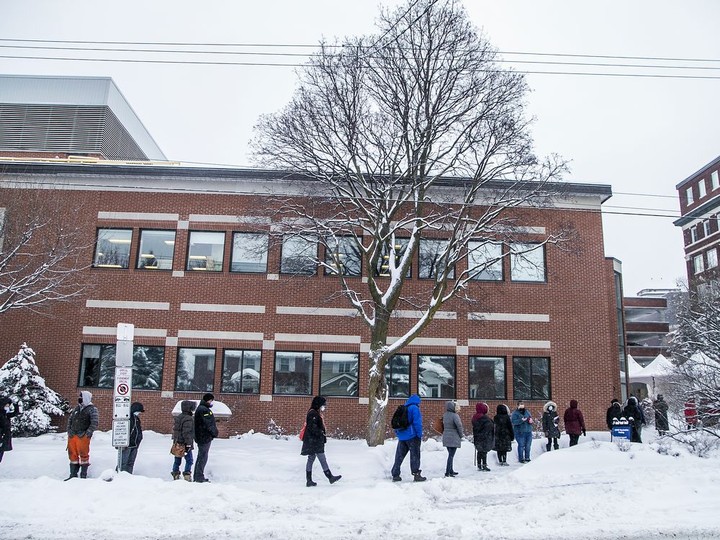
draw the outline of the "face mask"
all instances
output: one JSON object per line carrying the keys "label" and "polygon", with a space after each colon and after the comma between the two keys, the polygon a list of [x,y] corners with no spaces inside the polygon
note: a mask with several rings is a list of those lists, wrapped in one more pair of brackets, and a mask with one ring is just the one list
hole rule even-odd
{"label": "face mask", "polygon": [[212,403],[208,403],[207,406],[208,408],[212,408],[213,407],[213,403],[211,402]]}
{"label": "face mask", "polygon": [[8,405],[7,404],[4,408],[4,409],[6,413],[10,412],[10,406]]}
{"label": "face mask", "polygon": [[78,403],[81,404],[83,404],[83,399],[81,395],[78,399]]}
{"label": "face mask", "polygon": [[324,405],[320,407],[320,411],[324,412],[326,408]]}
{"label": "face mask", "polygon": [[526,408],[523,406],[519,406],[518,409],[522,411]]}
{"label": "face mask", "polygon": [[140,411],[137,411],[133,413],[135,416],[139,416],[140,415]]}

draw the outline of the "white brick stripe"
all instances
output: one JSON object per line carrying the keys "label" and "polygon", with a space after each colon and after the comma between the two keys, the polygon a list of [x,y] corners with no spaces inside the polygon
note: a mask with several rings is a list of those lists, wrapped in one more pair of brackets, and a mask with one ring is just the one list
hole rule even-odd
{"label": "white brick stripe", "polygon": [[265,306],[259,305],[244,305],[212,304],[188,303],[181,303],[180,308],[181,311],[211,312],[234,313],[250,313],[265,314]]}
{"label": "white brick stripe", "polygon": [[343,335],[331,335],[309,334],[300,334],[276,333],[274,337],[276,344],[280,341],[289,342],[299,342],[308,343],[306,342],[329,343],[361,344],[361,336]]}
{"label": "white brick stripe", "polygon": [[469,320],[507,321],[510,322],[549,322],[550,318],[549,314],[515,313],[494,313],[472,312],[467,314]]}
{"label": "white brick stripe", "polygon": [[289,315],[325,316],[337,316],[354,317],[358,315],[356,310],[348,308],[324,308],[297,306],[276,306],[276,314]]}
{"label": "white brick stripe", "polygon": [[[117,327],[107,327],[83,326],[83,335],[94,335],[111,336],[115,337],[117,333]],[[141,328],[135,327],[134,332],[134,337],[167,337],[167,329],[159,329]]]}
{"label": "white brick stripe", "polygon": [[213,331],[187,330],[178,330],[178,338],[206,339],[225,340],[259,341],[262,341],[264,336],[263,333],[257,332],[235,332]]}
{"label": "white brick stripe", "polygon": [[122,309],[149,310],[157,310],[168,311],[171,305],[167,302],[154,302],[132,301],[93,300],[89,299],[86,302],[86,308]]}
{"label": "white brick stripe", "polygon": [[468,339],[468,347],[506,348],[517,348],[540,349],[549,349],[551,346],[551,342],[543,340],[513,340],[491,339]]}
{"label": "white brick stripe", "polygon": [[163,221],[177,221],[179,218],[179,214],[167,213],[153,213],[131,212],[118,212],[98,211],[98,219],[132,220]]}

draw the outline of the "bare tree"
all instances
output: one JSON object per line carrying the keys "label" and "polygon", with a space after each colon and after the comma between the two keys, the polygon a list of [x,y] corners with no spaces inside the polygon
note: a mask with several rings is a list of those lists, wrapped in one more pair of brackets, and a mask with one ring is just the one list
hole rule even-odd
{"label": "bare tree", "polygon": [[[288,198],[281,209],[296,219],[284,219],[285,233],[319,242],[325,249],[312,263],[337,276],[340,290],[355,309],[370,332],[368,445],[384,443],[388,394],[384,371],[390,358],[423,332],[447,300],[467,297],[468,282],[483,272],[490,271],[500,258],[512,256],[532,266],[533,255],[544,243],[561,241],[566,231],[560,229],[541,235],[524,227],[512,209],[550,204],[551,189],[566,167],[557,157],[541,161],[534,155],[523,101],[527,91],[523,76],[498,67],[495,49],[476,31],[458,1],[414,0],[395,11],[383,11],[378,20],[378,34],[346,40],[332,45],[323,42],[307,66],[299,72],[299,88],[283,111],[262,117],[256,127],[254,154],[262,165],[300,173],[305,182],[298,192],[313,196],[299,204]],[[417,313],[417,320],[395,341],[388,343],[394,311],[408,308]],[[408,291],[406,275],[417,252],[423,284]],[[361,286],[347,277],[357,265],[347,265],[356,254],[369,274]],[[471,264],[457,265],[467,258]]]}
{"label": "bare tree", "polygon": [[73,217],[62,214],[60,207],[54,204],[50,198],[41,197],[29,191],[17,191],[4,206],[0,203],[0,314],[13,309],[28,309],[41,312],[53,302],[68,301],[81,295],[89,284],[82,274],[82,270],[88,266],[87,249],[91,242],[81,228],[72,224]]}

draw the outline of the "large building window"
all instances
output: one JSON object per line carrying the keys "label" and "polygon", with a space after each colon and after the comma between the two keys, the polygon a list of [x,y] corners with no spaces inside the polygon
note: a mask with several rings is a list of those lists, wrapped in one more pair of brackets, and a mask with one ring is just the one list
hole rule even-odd
{"label": "large building window", "polygon": [[261,352],[254,350],[225,350],[223,359],[222,386],[221,392],[226,393],[248,393],[255,394],[259,393],[260,385],[261,361]]}
{"label": "large building window", "polygon": [[[386,243],[383,247],[381,256],[378,260],[378,266],[375,270],[375,276],[390,277],[390,258],[393,256],[395,268],[399,266],[402,257],[406,250],[410,240],[406,238],[399,238],[394,241],[394,243],[390,242]],[[406,277],[411,277],[411,273],[412,267],[409,265],[406,273]]]}
{"label": "large building window", "polygon": [[358,365],[359,355],[356,353],[326,353],[321,353],[320,394],[328,396],[358,396]]}
{"label": "large building window", "polygon": [[225,234],[224,232],[207,232],[191,231],[189,238],[187,270],[206,271],[222,271],[223,265]]}
{"label": "large building window", "polygon": [[699,254],[694,256],[692,260],[693,260],[693,264],[694,274],[698,274],[702,273],[705,269],[704,264],[703,254],[701,253]]}
{"label": "large building window", "polygon": [[718,253],[717,248],[712,248],[714,249],[710,249],[707,253],[708,268],[714,268],[718,266]]}
{"label": "large building window", "polygon": [[355,238],[351,236],[344,236],[333,239],[327,238],[327,245],[325,250],[326,274],[338,274],[338,272],[348,276],[360,276],[362,267],[360,250]]}
{"label": "large building window", "polygon": [[698,199],[701,199],[706,196],[706,186],[705,179],[701,178],[698,183],[698,188],[699,194]]}
{"label": "large building window", "polygon": [[286,274],[315,275],[317,266],[317,240],[312,238],[308,238],[296,236],[288,236],[283,239],[280,272]]}
{"label": "large building window", "polygon": [[[449,245],[449,241],[441,239],[421,239],[419,246],[419,263],[418,278],[434,278],[443,271],[446,258],[445,252]],[[448,275],[449,278],[454,278],[454,268],[450,268]]]}
{"label": "large building window", "polygon": [[137,260],[137,268],[167,270],[172,270],[175,242],[175,231],[171,230],[141,230],[139,252]]}
{"label": "large building window", "polygon": [[410,394],[410,355],[401,354],[397,354],[392,356],[386,365],[385,370],[385,376],[389,391],[389,396],[395,398],[407,398]]}
{"label": "large building window", "polygon": [[711,173],[711,189],[714,190],[720,188],[720,176],[717,170]]}
{"label": "large building window", "polygon": [[475,241],[468,242],[468,270],[473,279],[492,281],[503,281],[503,275],[502,244],[493,242]]}
{"label": "large building window", "polygon": [[538,282],[544,282],[546,278],[545,263],[545,252],[544,245],[528,243],[516,243],[511,245],[511,281]]}
{"label": "large building window", "polygon": [[419,394],[421,397],[455,399],[455,356],[427,355],[418,355],[418,382]]}
{"label": "large building window", "polygon": [[268,235],[263,233],[253,233],[239,232],[233,234],[233,247],[230,271],[234,272],[255,273],[262,273],[267,272]]}
{"label": "large building window", "polygon": [[516,400],[547,400],[551,398],[550,389],[550,373],[549,358],[541,357],[513,357],[513,398]]}
{"label": "large building window", "polygon": [[182,391],[189,391],[208,392],[213,391],[215,367],[215,349],[193,348],[179,348],[176,376],[175,390]]}
{"label": "large building window", "polygon": [[469,380],[469,395],[470,399],[506,399],[505,357],[489,357],[471,356],[468,363],[469,369],[468,382]]}
{"label": "large building window", "polygon": [[290,352],[278,351],[275,355],[274,378],[274,394],[312,395],[312,382],[313,354],[310,352]]}
{"label": "large building window", "polygon": [[121,268],[125,269],[129,268],[130,248],[132,233],[132,229],[106,229],[105,228],[97,230],[97,237],[95,255],[93,266],[99,268]]}
{"label": "large building window", "polygon": [[[106,388],[113,388],[116,354],[116,345],[94,344],[83,344],[79,381],[79,386]],[[164,347],[135,345],[133,349],[133,377],[132,384],[134,389],[157,390],[161,388],[164,360]]]}
{"label": "large building window", "polygon": [[686,204],[689,205],[693,203],[694,202],[694,198],[693,189],[691,185],[690,187],[686,188]]}

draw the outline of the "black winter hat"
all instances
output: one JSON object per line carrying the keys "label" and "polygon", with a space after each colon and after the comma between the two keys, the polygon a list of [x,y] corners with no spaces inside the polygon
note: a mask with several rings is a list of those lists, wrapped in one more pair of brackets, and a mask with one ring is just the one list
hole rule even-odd
{"label": "black winter hat", "polygon": [[311,404],[311,408],[317,410],[326,404],[326,398],[321,396],[318,396],[314,397]]}
{"label": "black winter hat", "polygon": [[202,400],[206,402],[213,401],[214,401],[214,395],[211,393],[207,393],[203,395]]}

